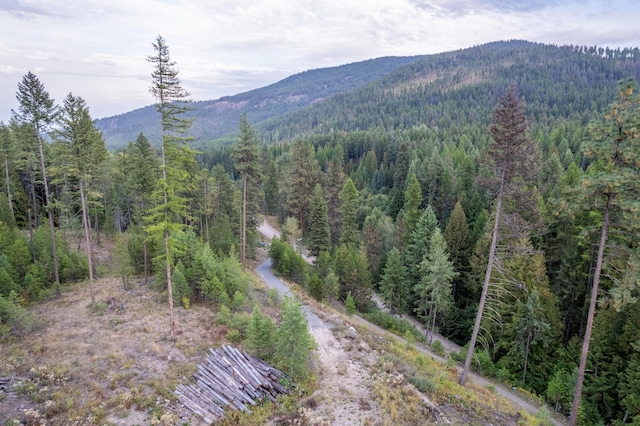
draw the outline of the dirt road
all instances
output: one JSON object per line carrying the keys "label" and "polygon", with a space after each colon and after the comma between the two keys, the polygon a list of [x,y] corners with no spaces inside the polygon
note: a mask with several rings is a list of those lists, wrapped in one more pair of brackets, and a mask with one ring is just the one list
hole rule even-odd
{"label": "dirt road", "polygon": [[[335,368],[336,362],[341,355],[345,362],[349,362],[344,352],[340,353],[336,346],[337,342],[330,330],[308,306],[304,305],[305,312],[309,321],[310,329],[319,345],[319,361],[325,371],[330,371]],[[491,385],[496,388],[496,392],[533,415],[539,411],[540,407],[526,400],[506,386],[470,372],[469,378],[482,386]],[[271,260],[269,259],[256,268],[256,272],[260,275],[268,286],[277,289],[282,295],[292,295],[290,289],[271,272]],[[387,331],[357,316],[352,317],[360,325],[381,335],[398,339],[406,344],[410,344],[402,338]],[[340,374],[336,376],[334,370],[331,381],[337,380],[340,385],[350,383],[355,384],[357,389],[364,389],[367,383],[362,383],[364,378],[357,379],[357,375],[348,380]],[[265,221],[257,230],[270,240],[279,235],[278,231]],[[435,338],[441,341],[447,352],[459,351],[460,347],[442,336],[436,334]],[[447,359],[439,356],[420,344],[413,344],[417,350],[445,363]],[[360,424],[361,418],[355,423],[346,422],[341,414],[341,421],[333,424]],[[550,420],[557,426],[562,426],[564,423],[554,418]],[[405,318],[412,322],[421,327],[420,323],[411,318]]]}

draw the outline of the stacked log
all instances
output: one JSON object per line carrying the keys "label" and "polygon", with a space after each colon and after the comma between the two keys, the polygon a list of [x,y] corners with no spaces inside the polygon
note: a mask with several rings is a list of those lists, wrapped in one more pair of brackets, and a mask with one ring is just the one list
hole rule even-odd
{"label": "stacked log", "polygon": [[223,417],[225,409],[240,410],[250,412],[249,406],[255,405],[266,398],[275,402],[277,395],[287,393],[286,389],[279,383],[284,374],[260,359],[253,357],[230,346],[224,345],[216,350],[209,349],[209,353],[204,363],[198,366],[198,371],[193,374],[195,384],[177,385],[175,392],[178,398],[187,408],[200,417],[207,423],[211,423]]}

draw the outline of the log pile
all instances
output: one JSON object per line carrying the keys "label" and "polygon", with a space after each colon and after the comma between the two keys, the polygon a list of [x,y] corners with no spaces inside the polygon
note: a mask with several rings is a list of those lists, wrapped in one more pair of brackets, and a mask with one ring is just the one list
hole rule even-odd
{"label": "log pile", "polygon": [[177,385],[175,392],[178,398],[187,408],[200,417],[207,423],[211,423],[223,417],[225,409],[240,410],[250,412],[249,406],[254,405],[266,398],[274,402],[277,395],[288,392],[278,381],[285,375],[258,358],[253,357],[230,346],[224,345],[216,350],[209,349],[209,353],[204,364],[198,365],[198,370],[193,376],[195,383],[186,385]]}

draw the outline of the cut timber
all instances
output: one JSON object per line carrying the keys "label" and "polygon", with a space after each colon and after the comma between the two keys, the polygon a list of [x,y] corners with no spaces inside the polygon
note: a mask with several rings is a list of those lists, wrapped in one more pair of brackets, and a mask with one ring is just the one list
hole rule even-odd
{"label": "cut timber", "polygon": [[226,345],[215,350],[210,349],[204,363],[198,366],[198,370],[192,375],[196,383],[176,386],[175,393],[183,405],[206,422],[211,423],[222,418],[226,409],[238,410],[250,412],[248,406],[255,405],[262,400],[267,399],[275,403],[277,395],[287,393],[287,389],[279,383],[284,374],[260,359]]}

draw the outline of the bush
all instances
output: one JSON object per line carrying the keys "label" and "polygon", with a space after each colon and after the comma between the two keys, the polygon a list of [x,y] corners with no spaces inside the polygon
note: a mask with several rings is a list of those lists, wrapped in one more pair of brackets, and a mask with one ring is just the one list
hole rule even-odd
{"label": "bush", "polygon": [[345,307],[347,315],[351,315],[355,314],[357,310],[356,307],[355,302],[351,294],[351,292],[348,292],[346,298],[345,303]]}
{"label": "bush", "polygon": [[21,306],[21,299],[13,290],[6,298],[0,295],[0,328],[1,326],[0,335],[8,333],[14,336],[24,336],[39,328],[42,324],[41,319],[34,315],[26,309]]}
{"label": "bush", "polygon": [[407,333],[410,333],[416,341],[425,342],[425,338],[416,327],[407,321],[380,310],[374,310],[376,311],[369,312],[362,315],[365,319],[387,330],[399,335],[406,336]]}
{"label": "bush", "polygon": [[437,355],[441,356],[445,356],[446,354],[445,348],[440,340],[434,340],[431,346],[432,351]]}

